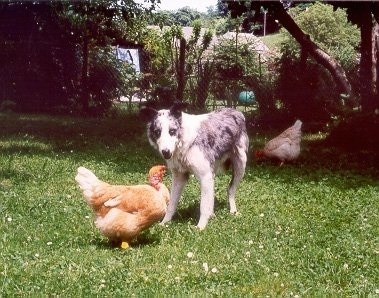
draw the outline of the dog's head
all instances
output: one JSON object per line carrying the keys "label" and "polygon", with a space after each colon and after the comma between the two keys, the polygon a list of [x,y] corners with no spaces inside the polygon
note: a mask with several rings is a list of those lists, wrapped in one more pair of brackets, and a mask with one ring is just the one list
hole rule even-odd
{"label": "dog's head", "polygon": [[150,144],[162,155],[165,160],[170,160],[178,144],[181,137],[181,129],[182,111],[186,105],[182,103],[176,103],[168,109],[157,110],[150,107],[145,107],[141,108],[140,113],[147,123],[147,133]]}

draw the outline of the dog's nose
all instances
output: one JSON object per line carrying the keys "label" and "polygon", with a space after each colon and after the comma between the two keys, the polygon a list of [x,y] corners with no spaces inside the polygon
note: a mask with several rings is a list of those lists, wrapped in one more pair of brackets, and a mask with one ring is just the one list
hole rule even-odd
{"label": "dog's nose", "polygon": [[163,151],[162,149],[162,154],[165,159],[170,159],[171,158],[171,154],[170,150],[164,149]]}

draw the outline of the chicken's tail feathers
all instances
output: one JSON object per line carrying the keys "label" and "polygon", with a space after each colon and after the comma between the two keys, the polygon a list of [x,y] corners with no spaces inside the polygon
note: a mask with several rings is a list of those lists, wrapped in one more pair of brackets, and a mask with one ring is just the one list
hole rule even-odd
{"label": "chicken's tail feathers", "polygon": [[297,119],[293,127],[295,127],[299,129],[301,129],[302,123],[302,121],[298,119],[298,121]]}
{"label": "chicken's tail feathers", "polygon": [[77,174],[75,178],[75,179],[79,185],[83,192],[84,196],[87,200],[91,198],[94,194],[95,189],[98,185],[102,183],[96,176],[94,173],[84,167],[79,167],[77,170]]}

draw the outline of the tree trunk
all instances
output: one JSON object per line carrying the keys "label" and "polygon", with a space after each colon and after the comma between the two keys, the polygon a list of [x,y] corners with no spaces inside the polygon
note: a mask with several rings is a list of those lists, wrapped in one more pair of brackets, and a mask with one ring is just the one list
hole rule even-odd
{"label": "tree trunk", "polygon": [[326,68],[330,73],[334,79],[341,92],[349,96],[351,95],[352,89],[350,84],[346,76],[345,72],[341,66],[333,57],[329,56],[326,52],[321,49],[311,40],[309,36],[304,33],[298,26],[291,17],[286,11],[281,3],[275,3],[271,2],[270,4],[267,4],[273,12],[275,16],[283,27],[292,35],[301,46],[303,51],[307,51],[318,63]]}
{"label": "tree trunk", "polygon": [[360,69],[359,73],[360,79],[361,106],[363,112],[372,112],[375,110],[374,101],[374,93],[375,91],[373,71],[373,45],[372,41],[373,35],[373,24],[372,19],[371,10],[369,5],[361,4],[355,13],[357,14],[361,35],[361,47],[360,51],[361,55],[360,62]]}
{"label": "tree trunk", "polygon": [[379,109],[379,98],[378,100],[379,94],[379,87],[378,83],[379,69],[379,62],[378,64],[379,56],[379,24],[377,23],[376,23],[373,29],[372,38],[372,48],[373,50],[372,55],[373,67],[372,65],[373,79],[373,83],[374,103],[375,109]]}

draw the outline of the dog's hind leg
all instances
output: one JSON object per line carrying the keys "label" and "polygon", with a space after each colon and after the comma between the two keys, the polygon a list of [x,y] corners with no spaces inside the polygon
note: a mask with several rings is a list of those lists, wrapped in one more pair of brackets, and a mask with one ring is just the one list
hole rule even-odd
{"label": "dog's hind leg", "polygon": [[238,186],[244,175],[246,166],[247,156],[246,152],[244,148],[238,147],[237,151],[235,155],[231,157],[232,164],[233,170],[232,179],[229,185],[228,190],[228,196],[230,209],[230,213],[238,214],[237,213],[237,209],[235,200],[235,196],[237,189]]}
{"label": "dog's hind leg", "polygon": [[165,224],[167,222],[171,220],[174,215],[181,195],[183,191],[183,189],[189,177],[187,173],[182,173],[177,171],[173,171],[172,174],[172,186],[169,203],[167,207],[167,210],[165,215],[162,221],[161,220],[161,224]]}

